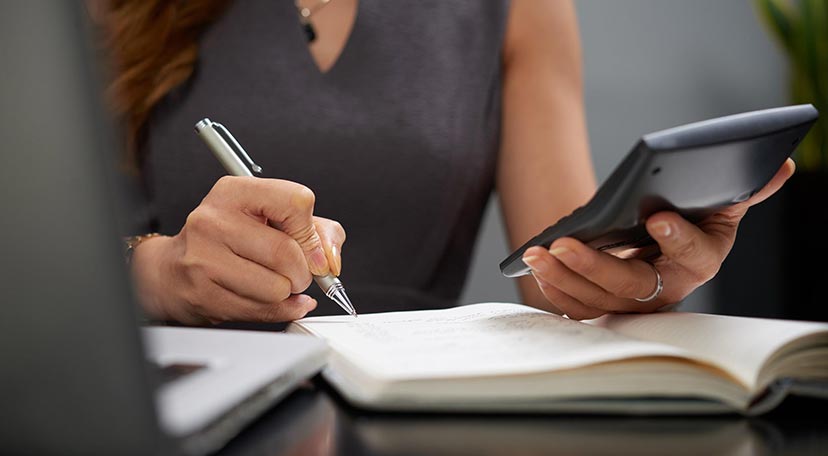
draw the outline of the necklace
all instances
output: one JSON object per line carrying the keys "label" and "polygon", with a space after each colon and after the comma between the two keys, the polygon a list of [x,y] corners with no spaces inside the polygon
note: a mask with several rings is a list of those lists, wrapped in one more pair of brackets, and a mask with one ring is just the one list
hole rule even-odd
{"label": "necklace", "polygon": [[330,0],[320,0],[314,5],[310,7],[301,7],[298,0],[296,0],[295,7],[296,5],[300,23],[305,33],[308,42],[313,42],[317,36],[315,29],[310,20],[312,15],[332,1]]}

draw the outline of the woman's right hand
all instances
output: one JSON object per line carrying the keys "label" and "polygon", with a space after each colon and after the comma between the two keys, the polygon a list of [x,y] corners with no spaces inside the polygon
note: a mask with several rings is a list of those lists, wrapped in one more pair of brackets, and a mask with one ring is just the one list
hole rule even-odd
{"label": "woman's right hand", "polygon": [[346,235],[340,224],[334,221],[313,216],[315,197],[310,189],[294,182],[273,179],[227,176],[220,179],[197,208],[190,213],[183,228],[176,236],[151,238],[136,247],[132,259],[132,269],[141,301],[147,313],[153,318],[179,321],[186,324],[218,323],[224,321],[282,322],[301,318],[316,307],[316,300],[302,293],[311,283],[312,275],[339,274],[341,267],[341,248]]}

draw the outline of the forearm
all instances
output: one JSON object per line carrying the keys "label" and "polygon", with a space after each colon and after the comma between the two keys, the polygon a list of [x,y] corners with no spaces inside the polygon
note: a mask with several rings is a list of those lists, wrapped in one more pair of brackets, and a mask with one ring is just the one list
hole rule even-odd
{"label": "forearm", "polygon": [[[497,179],[497,186],[510,247],[516,248],[545,228],[587,201],[595,191],[596,183],[589,150],[584,108],[579,45],[574,8],[569,2],[549,4],[545,2],[532,3],[514,2],[508,26],[504,64],[502,136]],[[525,303],[532,305],[548,305],[532,277],[520,278],[520,290]],[[532,36],[533,30],[546,30],[547,36]]]}

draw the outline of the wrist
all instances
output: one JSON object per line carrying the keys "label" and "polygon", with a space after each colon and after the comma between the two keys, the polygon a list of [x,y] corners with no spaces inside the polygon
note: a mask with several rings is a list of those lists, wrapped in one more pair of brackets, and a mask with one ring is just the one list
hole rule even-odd
{"label": "wrist", "polygon": [[173,237],[156,235],[146,238],[132,247],[129,258],[130,271],[135,284],[135,288],[141,305],[146,315],[152,320],[172,320],[171,316],[165,306],[167,299],[165,299],[167,286],[169,263],[167,257],[172,249]]}
{"label": "wrist", "polygon": [[125,262],[128,266],[131,264],[133,255],[136,248],[141,244],[146,241],[155,237],[161,236],[161,234],[156,232],[142,234],[130,236],[124,238],[124,251],[123,253]]}

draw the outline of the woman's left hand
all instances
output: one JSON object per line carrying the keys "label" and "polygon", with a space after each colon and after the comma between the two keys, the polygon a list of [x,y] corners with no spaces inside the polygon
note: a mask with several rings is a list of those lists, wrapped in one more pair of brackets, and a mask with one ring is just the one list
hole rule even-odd
{"label": "woman's left hand", "polygon": [[[715,276],[734,243],[739,223],[750,207],[761,202],[776,192],[795,171],[794,161],[789,158],[768,184],[754,196],[746,201],[725,208],[694,225],[673,212],[659,212],[646,219],[646,230],[657,243],[660,251],[656,257],[644,262],[642,253],[626,258],[595,250],[572,238],[560,238],[547,249],[533,246],[524,253],[523,260],[530,268],[545,298],[561,312],[573,319],[591,319],[607,313],[652,312],[666,305],[677,303]],[[644,301],[636,300],[650,296],[656,291],[658,278],[654,267],[662,277],[663,290],[655,299]]]}

